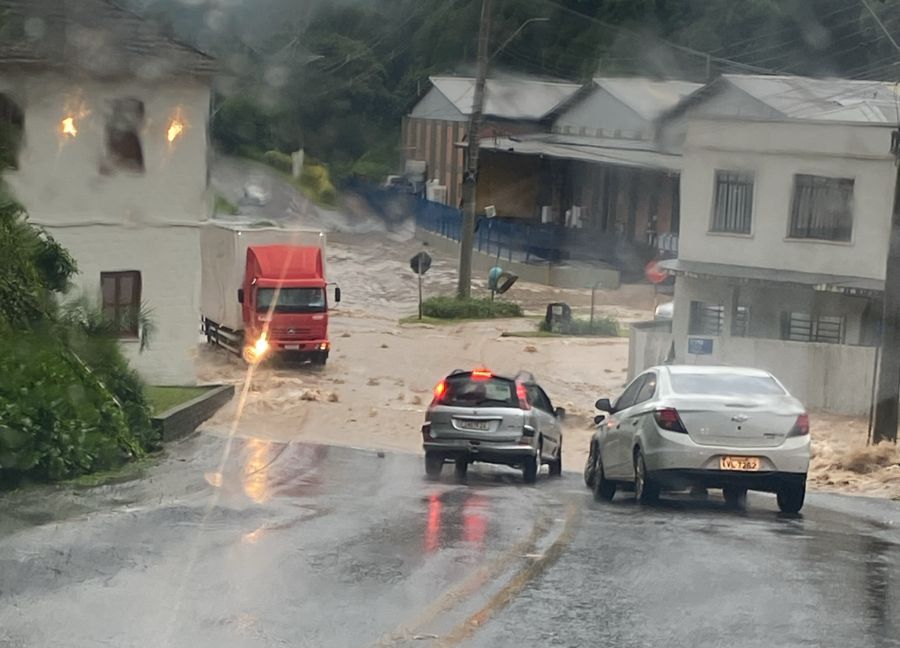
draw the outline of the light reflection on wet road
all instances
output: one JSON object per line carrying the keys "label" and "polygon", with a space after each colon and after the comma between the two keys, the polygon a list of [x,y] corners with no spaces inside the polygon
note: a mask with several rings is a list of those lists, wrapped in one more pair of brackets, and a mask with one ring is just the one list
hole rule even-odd
{"label": "light reflection on wet road", "polygon": [[[420,458],[328,447],[255,441],[237,442],[231,460],[214,480],[222,440],[204,435],[180,444],[141,481],[86,490],[41,489],[24,498],[10,493],[0,503],[0,646],[161,646],[261,646],[723,646],[900,646],[900,533],[883,519],[898,517],[896,504],[866,505],[876,512],[862,519],[814,506],[795,519],[778,515],[770,498],[752,498],[749,513],[728,512],[714,494],[707,503],[679,497],[651,510],[638,508],[624,496],[610,504],[595,504],[575,473],[557,481],[544,475],[535,489],[522,485],[517,472],[480,466],[471,470],[468,485],[455,484],[449,473],[437,484],[424,481]],[[218,504],[203,518],[213,490],[218,490]],[[814,497],[815,502],[847,504],[845,498]]]}

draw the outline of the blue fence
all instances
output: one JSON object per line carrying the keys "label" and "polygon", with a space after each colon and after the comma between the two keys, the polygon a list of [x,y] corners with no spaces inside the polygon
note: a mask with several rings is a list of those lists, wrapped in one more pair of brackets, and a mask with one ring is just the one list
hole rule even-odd
{"label": "blue fence", "polygon": [[[545,224],[521,219],[497,218],[489,219],[481,215],[476,222],[474,249],[503,259],[530,261],[534,259],[556,263],[564,260],[603,261],[622,268],[631,266],[640,271],[645,261],[646,250],[642,253],[635,249],[635,245],[614,234],[590,232],[554,224]],[[460,241],[462,218],[461,210],[439,203],[426,200],[419,196],[381,188],[358,180],[350,180],[341,189],[351,191],[365,201],[370,208],[388,223],[412,217],[418,228],[435,233],[455,241]]]}

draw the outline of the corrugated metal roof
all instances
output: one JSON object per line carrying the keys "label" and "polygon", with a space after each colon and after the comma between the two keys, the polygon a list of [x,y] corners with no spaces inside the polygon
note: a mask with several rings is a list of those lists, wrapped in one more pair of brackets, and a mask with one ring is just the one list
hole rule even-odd
{"label": "corrugated metal roof", "polygon": [[854,122],[897,123],[900,111],[896,84],[882,81],[866,81],[835,78],[822,79],[794,76],[777,76],[728,74],[721,78],[789,119],[820,120]]}
{"label": "corrugated metal roof", "polygon": [[599,77],[594,79],[594,83],[608,92],[648,121],[654,120],[666,111],[672,108],[685,97],[702,87],[702,84],[679,80],[670,80],[662,81],[639,77]]}
{"label": "corrugated metal roof", "polygon": [[661,267],[675,274],[681,274],[743,280],[757,282],[792,284],[827,291],[857,291],[871,293],[883,292],[885,281],[877,279],[795,271],[726,264],[671,259],[658,262]]}
{"label": "corrugated metal roof", "polygon": [[[486,80],[484,115],[501,118],[536,121],[544,118],[577,93],[582,88],[579,84],[567,82],[548,81],[514,77]],[[474,101],[475,78],[468,77],[436,76],[430,78],[431,83],[464,115],[471,114]]]}
{"label": "corrugated metal roof", "polygon": [[612,165],[674,171],[681,170],[682,157],[652,149],[647,142],[635,142],[633,147],[629,142],[622,140],[600,140],[589,137],[575,137],[550,134],[537,137],[519,138],[482,138],[480,149],[529,155],[543,155],[549,157]]}
{"label": "corrugated metal roof", "polygon": [[33,66],[70,69],[75,68],[94,77],[135,77],[151,79],[183,74],[206,75],[215,72],[214,59],[190,46],[163,35],[158,25],[116,5],[109,0],[0,0],[0,10],[4,18],[0,30],[0,65]]}

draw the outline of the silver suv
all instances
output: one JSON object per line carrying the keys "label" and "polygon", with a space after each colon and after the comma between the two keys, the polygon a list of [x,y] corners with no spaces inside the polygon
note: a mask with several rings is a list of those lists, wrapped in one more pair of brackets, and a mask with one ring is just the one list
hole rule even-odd
{"label": "silver suv", "polygon": [[433,400],[428,408],[422,429],[426,475],[434,479],[439,477],[445,462],[453,461],[457,478],[465,478],[468,465],[476,461],[514,466],[522,469],[525,482],[535,483],[541,464],[548,463],[551,475],[560,475],[562,468],[562,436],[560,422],[566,414],[563,409],[553,407],[549,398],[530,373],[521,372],[512,378],[496,375],[485,368],[469,371],[458,370],[451,373],[435,387]]}

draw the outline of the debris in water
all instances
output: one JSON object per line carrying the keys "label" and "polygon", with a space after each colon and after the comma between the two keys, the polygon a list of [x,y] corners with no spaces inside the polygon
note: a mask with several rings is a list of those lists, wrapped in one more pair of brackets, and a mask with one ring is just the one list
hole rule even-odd
{"label": "debris in water", "polygon": [[314,389],[310,389],[308,390],[304,390],[300,395],[300,399],[304,401],[317,401],[321,400],[321,395],[319,391]]}
{"label": "debris in water", "polygon": [[378,451],[377,453],[377,457],[380,458],[385,458],[385,452],[381,451]]}
{"label": "debris in water", "polygon": [[405,400],[405,396],[403,393],[399,393],[401,394],[398,394],[397,399],[399,401],[403,401]]}
{"label": "debris in water", "polygon": [[530,353],[536,353],[537,351],[537,347],[533,345],[527,345],[524,347],[524,351]]}
{"label": "debris in water", "polygon": [[382,343],[381,346],[382,349],[386,349],[390,347],[385,343]]}
{"label": "debris in water", "polygon": [[369,413],[369,417],[373,417],[377,416],[378,412],[378,411],[375,407],[371,408]]}
{"label": "debris in water", "polygon": [[342,338],[347,338],[351,337],[351,334],[346,332],[342,334],[341,335]]}
{"label": "debris in water", "polygon": [[339,395],[335,392],[331,392],[328,397],[328,401],[334,403],[339,402]]}
{"label": "debris in water", "polygon": [[422,400],[420,396],[415,394],[411,400],[411,403],[415,405],[420,405],[422,404]]}
{"label": "debris in water", "polygon": [[378,379],[374,378],[369,378],[368,382],[367,380],[367,385],[370,386],[376,386],[380,385],[380,381]]}

